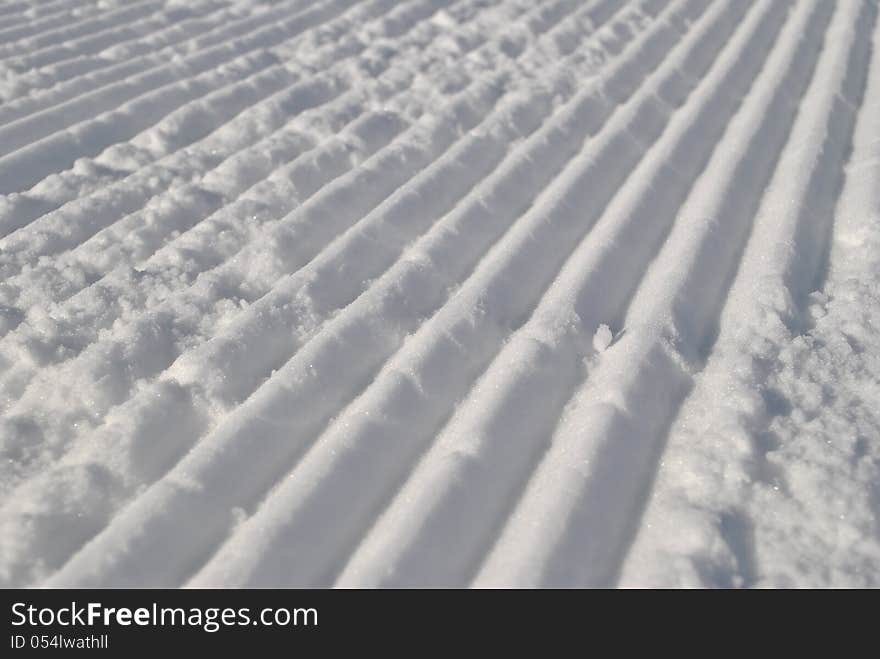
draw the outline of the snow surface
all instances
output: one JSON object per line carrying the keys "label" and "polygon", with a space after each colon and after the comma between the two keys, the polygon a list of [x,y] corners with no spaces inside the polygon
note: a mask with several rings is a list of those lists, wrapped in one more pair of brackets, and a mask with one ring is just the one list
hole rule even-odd
{"label": "snow surface", "polygon": [[880,24],[875,0],[265,0],[17,0],[0,3],[0,586],[880,586]]}

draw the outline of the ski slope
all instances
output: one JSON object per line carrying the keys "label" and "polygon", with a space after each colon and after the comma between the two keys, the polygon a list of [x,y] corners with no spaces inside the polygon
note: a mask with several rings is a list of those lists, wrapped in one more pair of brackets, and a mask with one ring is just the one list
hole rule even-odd
{"label": "ski slope", "polygon": [[880,586],[880,27],[876,0],[6,0],[0,4],[0,586],[701,587]]}

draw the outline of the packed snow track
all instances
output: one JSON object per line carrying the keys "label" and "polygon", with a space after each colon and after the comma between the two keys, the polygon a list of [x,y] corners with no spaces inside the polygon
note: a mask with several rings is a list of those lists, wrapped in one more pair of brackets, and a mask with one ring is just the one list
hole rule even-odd
{"label": "packed snow track", "polygon": [[681,587],[880,586],[880,24],[876,0],[6,0],[0,3],[0,586],[268,586]]}

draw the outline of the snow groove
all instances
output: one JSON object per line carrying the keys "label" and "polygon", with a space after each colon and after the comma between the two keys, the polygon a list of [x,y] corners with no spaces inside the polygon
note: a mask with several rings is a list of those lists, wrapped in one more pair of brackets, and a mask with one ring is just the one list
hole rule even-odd
{"label": "snow groove", "polygon": [[62,101],[124,77],[141,72],[174,55],[200,34],[220,28],[236,20],[242,10],[217,3],[217,9],[206,10],[194,8],[188,19],[185,10],[177,10],[174,24],[132,40],[128,40],[93,54],[72,54],[53,63],[13,74],[5,84],[5,95],[11,99],[0,107],[0,124],[6,124],[13,120],[58,104]]}
{"label": "snow groove", "polygon": [[[389,121],[388,115],[380,115],[372,118],[368,117],[359,123],[359,129],[371,130],[373,134],[369,141],[365,141],[365,147],[369,149],[376,150],[387,142],[387,139],[377,140],[378,135],[376,129],[387,125],[386,132],[390,129],[389,138],[399,133],[398,121]],[[117,296],[123,296],[127,293],[122,289],[126,284],[130,285],[131,276],[127,273],[118,279],[115,289],[109,285],[113,282],[98,282],[106,284],[98,290],[101,298],[105,298],[111,294]],[[245,272],[242,272],[242,264],[239,260],[243,259],[243,255],[239,255],[238,260],[234,262],[226,263],[220,263],[221,267],[225,267],[224,272],[216,275],[222,277],[227,280],[232,276],[239,280],[246,276],[247,268],[244,268]],[[150,267],[150,263],[151,259],[143,269],[139,270],[139,274],[149,276],[153,274],[167,276],[169,271],[167,261],[161,269]],[[308,179],[304,180],[298,177],[292,177],[296,180],[299,189],[298,193],[307,195],[308,191],[307,184],[316,187],[320,187],[320,178],[316,182],[313,175],[311,180]],[[211,304],[216,304],[215,291],[215,286],[209,282],[206,291],[204,288],[196,290],[202,294],[207,293],[213,295],[206,302],[197,304],[210,308]],[[345,142],[341,144],[334,142],[333,146],[341,146],[344,148],[335,150],[342,158],[343,165],[350,156],[350,148],[346,148]],[[194,280],[199,272],[195,271],[190,273],[181,273],[176,277],[168,281],[168,287],[181,284],[181,274],[188,274],[190,281]],[[105,321],[100,318],[92,318],[100,326],[109,325],[116,317],[110,316],[109,320]],[[303,167],[297,167],[296,159],[293,163],[293,174],[307,174],[307,171],[303,171]],[[212,251],[216,251],[216,248],[212,244],[211,236],[208,236],[208,240],[202,239],[204,245],[205,241]],[[73,309],[80,309],[83,307],[82,300],[74,298],[72,301],[76,303]],[[323,162],[319,161],[323,170],[317,174],[325,173],[329,168],[326,160]],[[329,197],[329,203],[325,199],[324,206],[333,201],[335,192],[328,191]],[[211,254],[210,252],[201,260],[207,264],[211,263]],[[259,257],[261,252],[258,245],[252,251],[256,251],[256,257]],[[123,302],[119,310],[125,311],[128,305]],[[244,210],[252,210],[253,204],[246,204]],[[305,164],[307,166],[311,165],[311,154],[305,154],[310,158]],[[142,303],[132,300],[131,307],[137,306]],[[194,255],[192,243],[188,252],[190,256]],[[154,289],[157,282],[155,278],[150,278]],[[105,309],[105,317],[113,311]],[[227,235],[226,242],[231,243],[231,238]],[[147,327],[155,320],[147,320]],[[95,287],[90,287],[85,293],[92,291]],[[78,317],[82,318],[82,312],[77,312]],[[175,212],[179,211],[179,206],[175,206]],[[488,88],[490,94],[496,93]],[[190,296],[190,300],[198,299]],[[155,319],[155,314],[149,317]],[[163,256],[160,252],[157,257]],[[260,196],[265,197],[265,192]],[[369,151],[363,155],[369,155]],[[28,342],[27,337],[23,341]],[[21,375],[17,378],[21,381]],[[230,233],[227,228],[226,234]],[[241,284],[235,285],[240,288]],[[212,275],[215,280],[217,276]],[[137,322],[143,325],[142,321]],[[285,188],[285,193],[289,190]],[[257,236],[262,235],[257,232]],[[318,204],[319,209],[322,206]],[[80,298],[83,296],[76,296]]]}
{"label": "snow groove", "polygon": [[540,0],[279,0],[106,0],[18,1],[0,8],[0,586],[641,586],[876,585],[880,569],[877,406],[880,303],[876,293],[880,164],[877,4],[871,0]]}
{"label": "snow groove", "polygon": [[[457,101],[450,103],[446,123],[437,121],[438,116],[434,115],[428,124],[413,127],[409,134],[409,140],[399,144],[398,148],[387,150],[371,169],[376,172],[390,173],[389,166],[396,162],[399,176],[407,176],[414,157],[421,157],[418,152],[435,142],[434,148],[444,148],[460,129],[449,130],[466,122],[475,123],[486,113],[482,106],[472,107],[473,103],[494,102],[501,91],[497,85],[483,81],[475,86],[471,85],[455,95]],[[376,180],[374,176],[367,177],[369,170],[354,171],[347,179],[341,179],[337,184],[310,201],[288,219],[282,220],[276,229],[284,230],[289,221],[298,219],[308,210],[303,219],[312,222],[326,218],[326,209],[337,208],[340,195],[353,202],[352,192],[376,194],[388,183]],[[223,274],[201,281],[202,286],[193,291],[201,295],[210,294],[206,303],[208,310],[216,302],[216,294],[229,295],[226,285],[218,289],[216,282]],[[154,331],[156,313],[139,323],[148,330],[140,342],[147,354],[155,350]],[[229,275],[240,279],[250,271],[240,256],[226,264]],[[259,258],[265,248],[261,242],[253,245],[254,258]],[[75,424],[79,419],[75,415],[61,424],[62,428]],[[91,354],[96,356],[100,362],[105,362],[103,351],[92,350]],[[357,216],[357,207],[344,210],[353,218]],[[95,397],[87,395],[83,397],[85,404],[92,405]],[[509,117],[512,110],[508,109],[498,120],[503,126],[503,117]],[[552,21],[542,25],[546,30],[553,25]],[[152,402],[152,395],[139,397]]]}
{"label": "snow groove", "polygon": [[[185,57],[169,65],[162,66],[67,102],[58,107],[20,119],[0,129],[4,155],[0,156],[0,193],[21,192],[48,175],[70,166],[78,157],[96,155],[107,146],[133,137],[136,133],[153,124],[156,116],[164,116],[184,104],[239,79],[261,73],[269,85],[280,84],[290,76],[278,65],[278,57],[264,47],[280,44],[340,13],[357,0],[326,0],[280,23],[260,29],[231,41]],[[247,54],[259,48],[263,48],[254,54]]]}
{"label": "snow groove", "polygon": [[[633,288],[650,253],[635,255],[635,264],[614,253],[614,245],[627,244],[618,233],[626,228],[625,221],[641,222],[644,246],[652,244],[638,211],[648,207],[660,231],[666,218],[672,216],[687,187],[676,180],[678,174],[688,181],[698,170],[715,133],[744,89],[768,48],[785,7],[780,3],[764,3],[743,27],[745,39],[732,41],[729,52],[738,53],[702,78],[699,60],[691,50],[667,64],[674,73],[686,64],[696,68],[694,80],[705,82],[694,90],[694,96],[676,112],[675,122],[642,158],[642,164],[619,189],[598,220],[525,324],[516,330],[475,385],[404,486],[343,572],[342,583],[418,584],[466,583],[476,554],[486,549],[461,543],[455,552],[436,557],[428,548],[439,534],[462,532],[476,544],[484,534],[497,527],[498,507],[504,504],[523,473],[530,473],[539,438],[552,436],[553,426],[579,375],[579,368],[590,353],[591,339],[601,320],[611,318],[620,299],[607,279],[600,286],[604,293],[591,297],[592,278],[606,270],[622,294]],[[390,547],[401,553],[397,574],[377,571],[377,555]],[[411,510],[418,506],[429,520],[422,523],[419,535],[405,541],[398,535],[404,533]],[[641,140],[652,139],[665,127],[654,117],[647,116],[634,129]],[[466,520],[449,515],[462,495],[479,502],[479,508]],[[696,40],[696,53],[711,58],[718,36],[707,31],[703,40]],[[663,99],[670,108],[678,108],[689,89],[681,84],[675,91],[682,96]],[[485,463],[502,464],[491,483],[482,477]],[[702,136],[699,145],[688,140],[697,133]],[[529,422],[516,419],[524,408]],[[454,528],[462,522],[475,525],[464,529]],[[662,90],[666,82],[661,78],[655,84]],[[630,266],[619,271],[612,263]],[[755,59],[741,56],[746,51]],[[657,174],[642,169],[660,170]]]}
{"label": "snow groove", "polygon": [[[399,344],[407,324],[414,328],[430,308],[422,308],[423,297],[411,285],[425,282],[435,289],[445,282],[422,278],[420,270],[407,269],[403,278],[388,278],[379,298],[381,306],[378,314],[369,293],[307,344],[221,426],[216,433],[202,441],[176,470],[151,489],[151,497],[138,499],[134,505],[143,505],[154,497],[164,500],[164,512],[197,506],[204,521],[202,537],[183,538],[196,553],[200,545],[227,526],[225,509],[218,504],[230,497],[239,505],[262,493],[258,488],[261,478],[241,484],[241,493],[229,488],[216,499],[212,496],[193,498],[190,491],[181,490],[177,484],[179,473],[202,473],[206,492],[218,494],[216,478],[227,470],[229,463],[247,456],[249,472],[271,474],[301,451],[288,435],[282,444],[276,430],[289,419],[297,418],[297,435],[305,440],[318,429],[347,397]],[[597,97],[631,94],[643,72],[636,69],[634,81],[631,60],[655,58],[679,36],[674,23],[664,21],[644,38],[607,76],[596,81]],[[591,163],[595,153],[615,154],[615,147],[625,140],[630,112],[602,129],[603,140],[593,149],[579,157],[578,162]],[[534,218],[504,242],[529,240],[534,230],[541,227],[545,213],[533,213]],[[698,12],[703,3],[679,2],[669,10],[673,17]],[[324,385],[339,371],[341,360],[346,361],[346,378],[328,395]],[[542,251],[551,253],[565,238],[546,229]],[[600,118],[609,111],[588,103],[577,108],[588,117],[598,110]],[[148,503],[156,513],[154,524],[163,526],[170,517]],[[149,550],[145,545],[143,553],[128,552],[124,560],[141,560]],[[563,177],[566,186],[553,184],[545,193],[552,197],[554,186],[563,190],[576,187]],[[95,542],[118,543],[114,533],[109,532]],[[607,170],[610,176],[621,176],[625,168],[623,164]],[[264,449],[255,453],[246,448],[259,441]],[[480,291],[485,275],[468,288]],[[429,344],[438,336],[436,331],[424,333]],[[573,217],[568,221],[569,231],[578,229]],[[174,565],[156,565],[156,569],[171,570]],[[455,309],[448,318],[460,318]],[[535,266],[549,266],[536,259]],[[277,438],[271,451],[269,440]],[[289,456],[282,460],[280,450]],[[126,536],[135,529],[125,529]],[[150,533],[147,538],[161,537]],[[436,299],[436,294],[423,302]]]}
{"label": "snow groove", "polygon": [[[539,571],[517,577],[547,585],[610,585],[627,531],[625,522],[638,512],[638,501],[658,452],[656,443],[701,361],[692,349],[704,338],[714,305],[743,242],[764,185],[762,179],[773,170],[785,133],[809,80],[832,8],[826,3],[795,3],[794,13],[739,112],[730,123],[711,160],[694,185],[661,252],[649,268],[622,321],[622,335],[612,347],[604,352],[560,421],[552,445],[524,495],[521,507],[477,583],[490,585],[526,569]],[[543,557],[523,558],[513,539],[526,527],[544,523],[547,514],[578,515],[578,524],[554,533]],[[560,458],[563,452],[578,463],[579,482],[575,485]],[[593,504],[599,499],[613,502],[620,515],[610,515]],[[638,399],[651,402],[634,415],[626,402]],[[563,559],[582,552],[591,560],[577,563]],[[701,306],[684,306],[684,302],[702,295]],[[613,480],[609,475],[624,472],[635,478]],[[644,397],[642,386],[655,392],[650,398]]]}
{"label": "snow groove", "polygon": [[[796,495],[798,468],[775,458],[782,448],[780,421],[797,410],[785,411],[785,351],[767,341],[783,334],[786,342],[806,333],[808,294],[817,289],[833,217],[839,217],[842,224],[864,218],[862,209],[870,208],[876,218],[878,205],[859,196],[866,190],[855,169],[870,149],[870,127],[877,97],[867,96],[860,113],[858,109],[868,72],[872,26],[877,24],[876,5],[842,2],[825,37],[831,47],[818,65],[778,165],[754,221],[753,231],[721,313],[719,331],[704,371],[684,405],[684,412],[670,433],[667,455],[674,458],[680,455],[685,441],[688,454],[704,461],[703,470],[711,481],[719,457],[704,438],[714,438],[722,428],[734,439],[735,455],[724,458],[730,473],[753,473],[754,485],[748,492],[733,478],[704,499],[701,512],[686,520],[672,511],[667,519],[694,536],[702,532],[699,526],[731,525],[727,520],[752,519],[750,508],[760,505],[775,511]],[[676,567],[660,575],[644,563],[647,543],[656,542],[652,553],[669,553],[670,543],[657,537],[664,525],[653,521],[670,509],[670,502],[691,497],[691,487],[672,491],[662,470],[645,517],[653,524],[639,533],[622,572],[622,584],[792,585],[792,574],[802,568],[778,562],[766,540],[766,524],[751,523],[753,539],[745,540],[729,529],[711,552],[683,551]],[[872,582],[847,571],[858,559],[876,567],[879,555],[861,547],[849,553],[836,579],[842,585],[869,586]],[[732,418],[730,406],[714,399],[713,386],[735,400],[747,400],[749,404]],[[751,373],[771,372],[758,392],[743,386]],[[855,524],[865,503],[854,498],[846,515]],[[706,426],[695,411],[707,407],[720,410]],[[850,472],[845,479],[858,488],[865,475]],[[828,514],[824,505],[813,505],[811,514],[818,518]],[[797,540],[785,540],[784,549],[797,556]],[[813,551],[838,552],[821,539]],[[854,142],[849,172],[844,173],[845,158]],[[836,214],[833,208],[844,177],[845,182]],[[853,133],[857,112],[860,118],[862,133]],[[734,354],[736,369],[721,361]],[[847,433],[837,426],[834,434],[845,440]],[[880,60],[880,51],[874,50],[874,68]]]}

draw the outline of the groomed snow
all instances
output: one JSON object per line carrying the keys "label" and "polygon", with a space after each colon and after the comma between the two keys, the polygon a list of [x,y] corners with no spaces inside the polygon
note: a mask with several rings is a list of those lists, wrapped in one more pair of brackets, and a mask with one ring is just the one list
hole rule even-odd
{"label": "groomed snow", "polygon": [[876,0],[18,0],[0,3],[0,586],[249,586],[880,587],[880,24]]}

